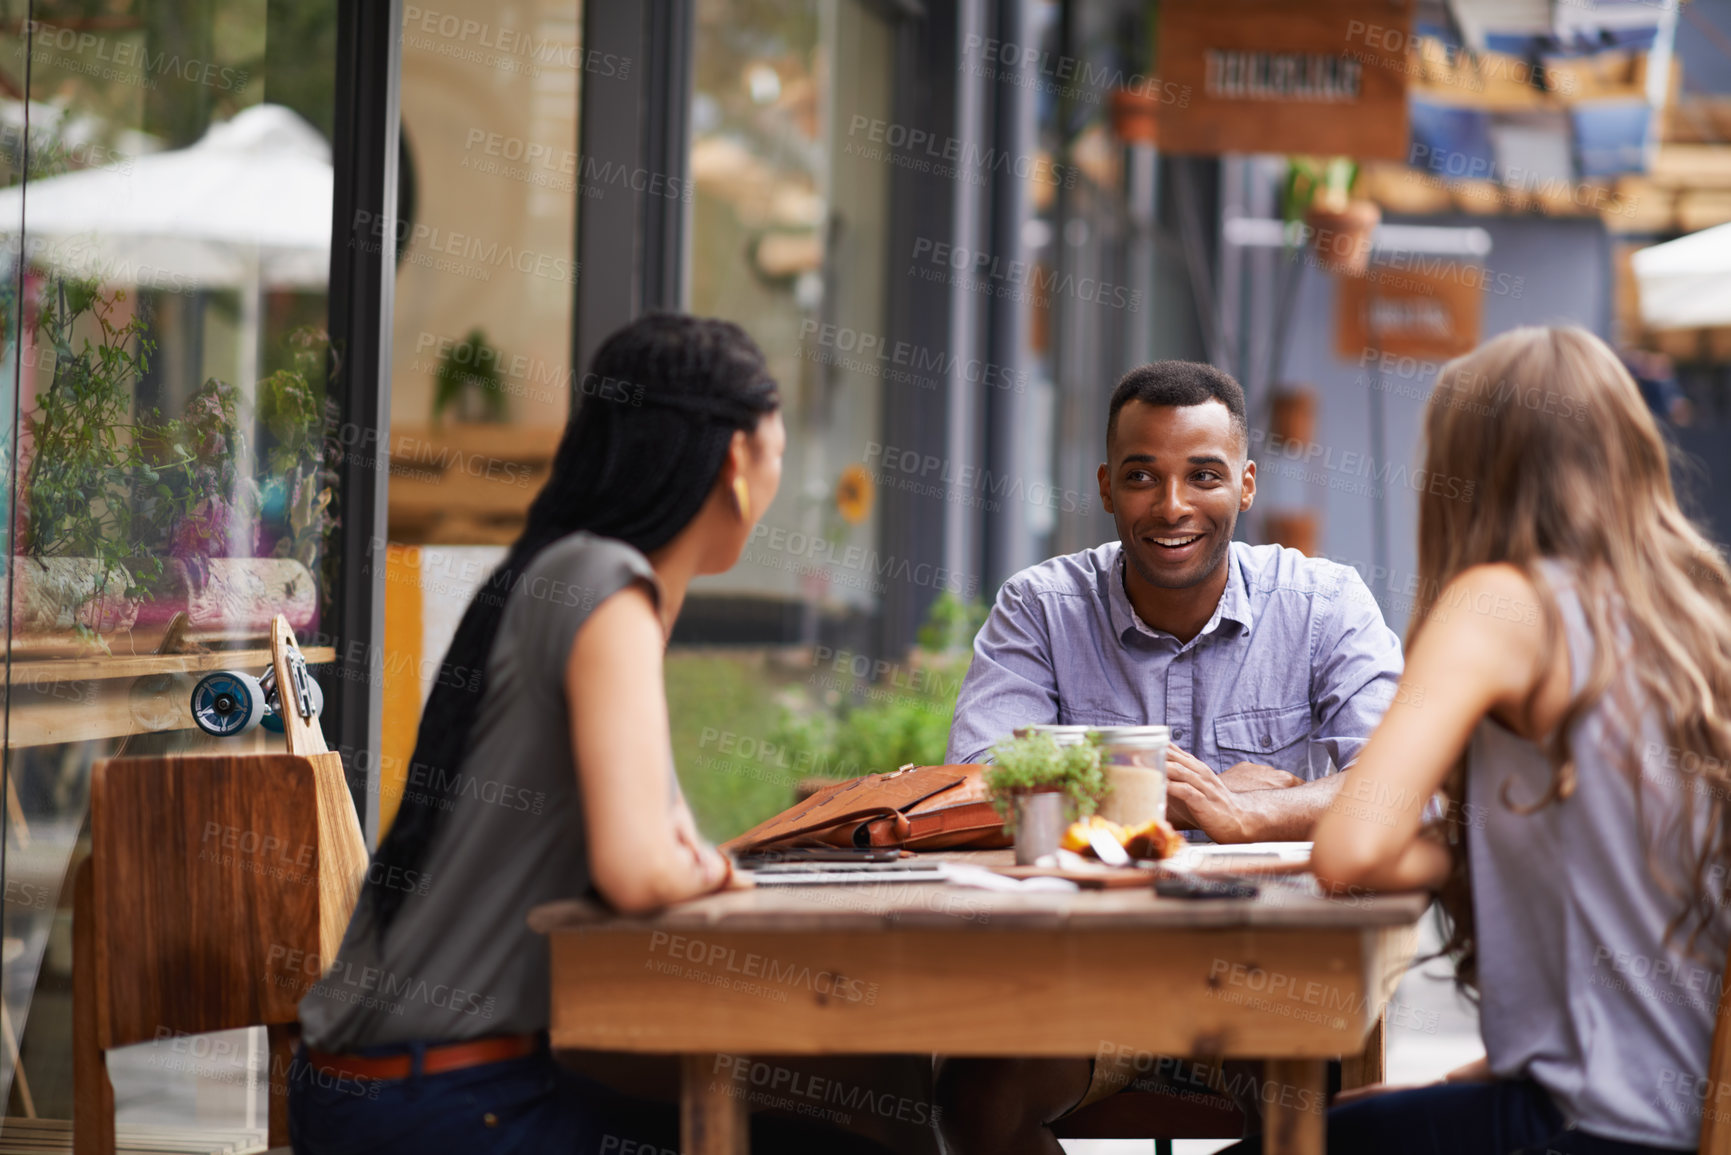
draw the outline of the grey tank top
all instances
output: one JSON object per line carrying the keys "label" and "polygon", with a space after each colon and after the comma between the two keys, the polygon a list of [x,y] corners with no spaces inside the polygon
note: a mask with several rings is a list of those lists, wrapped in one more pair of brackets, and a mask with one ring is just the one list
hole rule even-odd
{"label": "grey tank top", "polygon": [[[1638,718],[1624,719],[1608,693],[1572,734],[1577,783],[1573,796],[1521,814],[1545,793],[1552,771],[1544,750],[1486,718],[1469,744],[1466,816],[1479,961],[1481,1028],[1491,1069],[1500,1077],[1530,1077],[1548,1090],[1560,1111],[1583,1131],[1605,1138],[1675,1149],[1695,1149],[1703,1108],[1698,1089],[1705,1078],[1724,961],[1723,935],[1701,936],[1696,959],[1685,954],[1686,932],[1664,939],[1682,888],[1675,862],[1681,831],[1681,781],[1663,770],[1664,739],[1650,710]],[[1556,592],[1568,642],[1574,690],[1581,689],[1593,658],[1593,644],[1568,568],[1550,561],[1542,569]],[[1626,768],[1627,735],[1632,729],[1639,767]],[[1669,895],[1649,867],[1649,847],[1662,877],[1675,889]]]}
{"label": "grey tank top", "polygon": [[[282,960],[292,969],[322,976],[298,1006],[307,1044],[327,1052],[418,1041],[439,1042],[536,1031],[548,1027],[550,991],[549,945],[526,926],[526,914],[536,904],[583,895],[591,889],[564,681],[565,666],[577,631],[598,604],[632,582],[641,581],[659,597],[655,576],[643,554],[616,540],[577,533],[543,549],[512,590],[487,665],[486,686],[464,764],[455,774],[424,766],[410,766],[405,793],[437,794],[450,809],[419,873],[381,881],[405,890],[405,899],[381,944],[364,902],[356,911],[336,960]],[[471,678],[474,671],[448,670],[441,677]]]}

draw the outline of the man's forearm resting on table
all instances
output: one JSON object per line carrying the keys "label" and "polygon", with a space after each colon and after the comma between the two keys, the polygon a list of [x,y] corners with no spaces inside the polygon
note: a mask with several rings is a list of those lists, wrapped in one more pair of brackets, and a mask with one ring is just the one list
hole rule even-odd
{"label": "man's forearm resting on table", "polygon": [[1310,839],[1316,822],[1333,803],[1340,788],[1343,772],[1289,787],[1244,791],[1237,796],[1246,818],[1244,841],[1304,841]]}
{"label": "man's forearm resting on table", "polygon": [[1274,767],[1241,761],[1219,773],[1175,744],[1167,750],[1168,806],[1170,820],[1179,828],[1196,828],[1218,843],[1309,840],[1317,819],[1329,809],[1339,789],[1336,775],[1309,783]]}

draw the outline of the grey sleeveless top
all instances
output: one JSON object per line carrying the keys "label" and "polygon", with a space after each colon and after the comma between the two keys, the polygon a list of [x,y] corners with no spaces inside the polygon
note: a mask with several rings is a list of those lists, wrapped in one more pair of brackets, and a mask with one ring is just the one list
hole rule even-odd
{"label": "grey sleeveless top", "polygon": [[[1665,742],[1651,710],[1634,719],[1622,717],[1609,692],[1572,734],[1578,783],[1572,796],[1526,815],[1502,802],[1529,808],[1547,789],[1552,770],[1542,749],[1487,718],[1477,727],[1468,752],[1468,840],[1479,957],[1482,1032],[1491,1069],[1500,1077],[1530,1077],[1548,1090],[1560,1111],[1583,1131],[1600,1137],[1669,1148],[1695,1149],[1701,1123],[1700,1083],[1705,1079],[1724,958],[1723,936],[1702,936],[1697,959],[1685,954],[1686,933],[1664,938],[1679,901],[1656,882],[1647,853],[1671,885],[1683,890],[1675,862],[1680,830],[1681,778],[1665,769]],[[1557,593],[1577,692],[1585,681],[1594,645],[1567,568],[1553,561],[1543,571]],[[1632,728],[1639,767],[1626,769],[1618,752]]]}
{"label": "grey sleeveless top", "polygon": [[[337,957],[298,1006],[307,1045],[336,1053],[372,1045],[450,1041],[542,1030],[549,1024],[550,967],[547,941],[527,928],[525,915],[536,904],[584,895],[591,887],[564,683],[565,666],[578,630],[597,604],[638,579],[659,595],[655,577],[645,556],[619,541],[578,532],[543,550],[512,590],[487,666],[485,689],[466,758],[457,772],[411,765],[405,792],[435,794],[450,808],[420,871],[381,881],[407,895],[381,945],[364,902],[351,921]],[[276,959],[292,973],[319,974],[323,959]],[[475,671],[451,669],[439,676],[470,679]]]}

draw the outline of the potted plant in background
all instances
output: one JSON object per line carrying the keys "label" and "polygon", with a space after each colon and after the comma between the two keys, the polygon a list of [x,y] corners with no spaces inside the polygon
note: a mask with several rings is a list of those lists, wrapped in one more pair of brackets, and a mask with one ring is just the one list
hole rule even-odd
{"label": "potted plant in background", "polygon": [[432,421],[435,426],[440,424],[447,409],[451,409],[456,420],[462,422],[488,421],[499,422],[505,420],[507,404],[500,352],[489,345],[483,330],[477,327],[461,342],[447,349],[441,357],[434,374],[435,386],[432,408]]}
{"label": "potted plant in background", "polygon": [[985,773],[985,783],[999,812],[1005,816],[1006,826],[1015,834],[1017,865],[1031,865],[1056,852],[1072,806],[1078,815],[1092,814],[1107,787],[1098,744],[1092,739],[1060,747],[1051,735],[1038,731],[998,742],[991,750],[992,766]]}
{"label": "potted plant in background", "polygon": [[1289,159],[1283,198],[1284,216],[1289,225],[1302,220],[1312,231],[1311,244],[1318,264],[1327,271],[1346,276],[1363,276],[1368,270],[1372,238],[1382,216],[1375,202],[1351,196],[1359,172],[1357,163],[1349,158],[1293,157]]}
{"label": "potted plant in background", "polygon": [[1110,94],[1110,109],[1114,135],[1127,144],[1154,146],[1158,141],[1158,114],[1161,101],[1157,87],[1150,82],[1139,86],[1125,86],[1114,89]]}
{"label": "potted plant in background", "polygon": [[1108,104],[1113,135],[1126,144],[1152,146],[1158,143],[1158,114],[1163,95],[1162,85],[1153,75],[1158,54],[1157,42],[1159,15],[1157,0],[1149,0],[1139,12],[1124,13],[1120,18],[1115,48],[1120,75],[1126,82],[1110,91]]}

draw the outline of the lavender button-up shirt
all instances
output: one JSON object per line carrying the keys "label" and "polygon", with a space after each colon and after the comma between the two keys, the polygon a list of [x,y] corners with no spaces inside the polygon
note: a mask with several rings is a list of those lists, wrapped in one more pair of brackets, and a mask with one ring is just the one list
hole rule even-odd
{"label": "lavender button-up shirt", "polygon": [[1403,666],[1400,644],[1359,575],[1349,567],[1271,545],[1251,546],[1235,541],[1230,546],[1228,583],[1210,620],[1188,644],[1145,625],[1135,613],[1124,590],[1122,546],[1117,541],[1034,565],[1006,581],[974,645],[974,657],[960,693],[946,758],[953,764],[984,761],[989,747],[1017,727],[1033,723],[1104,725],[1166,724],[1175,742],[1218,772],[1242,760],[1270,765],[1310,780],[1353,762],[1393,697]]}

